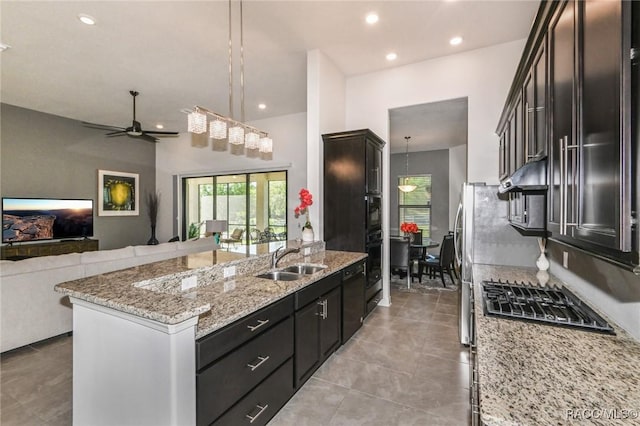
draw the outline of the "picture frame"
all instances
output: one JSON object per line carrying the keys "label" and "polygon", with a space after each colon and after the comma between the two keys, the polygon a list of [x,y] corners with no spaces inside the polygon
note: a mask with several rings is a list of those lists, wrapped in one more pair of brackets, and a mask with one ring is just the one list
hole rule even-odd
{"label": "picture frame", "polygon": [[98,170],[98,195],[97,199],[98,209],[98,216],[139,216],[139,174],[105,170]]}

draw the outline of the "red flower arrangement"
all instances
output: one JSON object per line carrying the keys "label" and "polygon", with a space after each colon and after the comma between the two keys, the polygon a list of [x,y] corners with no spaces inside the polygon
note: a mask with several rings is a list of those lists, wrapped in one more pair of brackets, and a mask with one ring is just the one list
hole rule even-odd
{"label": "red flower arrangement", "polygon": [[294,211],[296,219],[302,214],[306,214],[306,222],[302,229],[309,228],[307,229],[312,229],[312,225],[310,224],[308,207],[313,204],[312,194],[306,189],[302,188],[299,193],[299,198],[301,202],[299,206],[295,207]]}
{"label": "red flower arrangement", "polygon": [[416,223],[410,222],[403,222],[400,227],[400,230],[405,233],[418,233],[419,229]]}

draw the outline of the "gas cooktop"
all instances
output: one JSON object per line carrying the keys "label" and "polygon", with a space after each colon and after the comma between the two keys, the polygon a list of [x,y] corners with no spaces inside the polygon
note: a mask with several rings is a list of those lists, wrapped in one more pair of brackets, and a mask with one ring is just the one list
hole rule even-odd
{"label": "gas cooktop", "polygon": [[498,280],[483,281],[484,315],[539,322],[545,324],[572,327],[609,334],[615,334],[613,328],[601,317],[568,290],[560,287],[540,286],[530,283],[521,283]]}

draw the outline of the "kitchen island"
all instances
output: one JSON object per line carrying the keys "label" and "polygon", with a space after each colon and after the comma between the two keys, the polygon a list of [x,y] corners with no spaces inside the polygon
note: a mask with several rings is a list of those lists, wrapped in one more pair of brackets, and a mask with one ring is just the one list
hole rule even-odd
{"label": "kitchen island", "polygon": [[[479,410],[482,423],[488,425],[529,425],[533,426],[566,424],[627,425],[640,425],[640,344],[608,319],[617,335],[611,335],[522,321],[484,316],[481,284],[483,280],[496,279],[538,282],[535,269],[482,265],[474,265],[475,314],[477,354],[475,358],[479,396]],[[548,285],[565,285],[551,276]]]}
{"label": "kitchen island", "polygon": [[[176,258],[79,280],[58,284],[56,290],[69,296],[74,305],[73,384],[73,412],[74,424],[196,425],[196,340],[207,336],[281,300],[365,258],[366,254],[324,250],[324,244],[320,242],[306,244],[290,241],[245,247],[237,251],[218,250]],[[282,259],[280,266],[302,263],[327,266],[319,272],[291,281],[285,281],[257,278],[256,275],[270,269],[271,252],[282,245],[301,249],[299,254],[292,254]],[[223,278],[235,272],[235,276]]]}

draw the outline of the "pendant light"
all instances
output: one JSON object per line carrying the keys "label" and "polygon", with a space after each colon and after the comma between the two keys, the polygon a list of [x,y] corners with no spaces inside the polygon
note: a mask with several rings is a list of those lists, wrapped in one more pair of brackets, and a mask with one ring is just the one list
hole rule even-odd
{"label": "pendant light", "polygon": [[240,121],[234,119],[233,86],[233,54],[232,31],[232,0],[228,0],[229,28],[228,42],[229,68],[229,116],[222,115],[199,106],[195,106],[193,111],[188,111],[188,131],[197,134],[204,134],[207,129],[207,117],[212,117],[209,126],[209,136],[213,139],[222,140],[226,138],[229,144],[236,145],[242,145],[249,150],[258,150],[262,153],[273,153],[273,142],[267,133],[245,123],[245,113],[244,54],[243,23],[243,1],[239,0],[240,25]]}
{"label": "pendant light", "polygon": [[405,136],[406,144],[406,172],[405,176],[403,180],[403,184],[399,185],[398,186],[399,189],[405,193],[414,191],[417,187],[414,185],[408,183],[409,167],[409,160],[408,149],[410,136]]}

